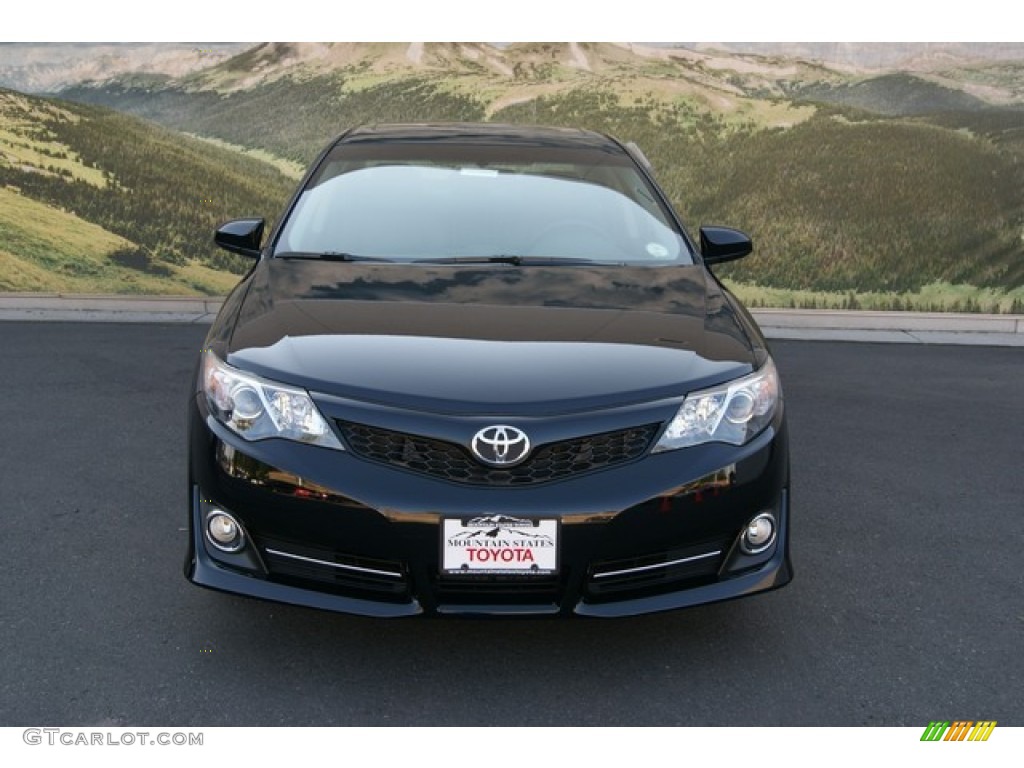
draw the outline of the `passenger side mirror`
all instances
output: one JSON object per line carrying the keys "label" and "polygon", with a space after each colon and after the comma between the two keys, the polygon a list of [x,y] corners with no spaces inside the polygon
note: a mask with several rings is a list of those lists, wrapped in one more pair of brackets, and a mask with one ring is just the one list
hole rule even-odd
{"label": "passenger side mirror", "polygon": [[700,228],[700,248],[704,262],[709,265],[722,263],[742,258],[752,252],[753,245],[749,236],[739,230],[723,227],[707,226]]}

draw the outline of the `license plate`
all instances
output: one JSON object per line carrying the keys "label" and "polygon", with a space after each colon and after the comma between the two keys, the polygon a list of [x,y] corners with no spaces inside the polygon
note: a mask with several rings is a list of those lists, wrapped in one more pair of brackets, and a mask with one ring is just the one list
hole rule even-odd
{"label": "license plate", "polygon": [[443,519],[442,524],[442,571],[446,574],[479,574],[548,575],[558,573],[558,521],[553,519],[530,520],[503,515],[484,515],[466,519]]}

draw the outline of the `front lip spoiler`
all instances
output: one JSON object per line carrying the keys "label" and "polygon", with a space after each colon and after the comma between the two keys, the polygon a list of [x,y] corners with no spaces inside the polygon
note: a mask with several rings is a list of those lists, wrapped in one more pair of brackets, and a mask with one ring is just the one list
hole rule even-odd
{"label": "front lip spoiler", "polygon": [[191,530],[191,556],[186,563],[185,575],[193,584],[218,591],[227,592],[272,601],[330,611],[379,618],[393,618],[421,615],[424,611],[419,602],[414,599],[407,603],[391,603],[363,600],[298,588],[276,583],[223,568],[213,561],[206,552],[201,533],[202,529],[197,509],[194,509]]}
{"label": "front lip spoiler", "polygon": [[718,602],[779,588],[789,583],[792,578],[792,568],[784,553],[780,552],[770,561],[753,573],[728,579],[724,581],[701,587],[691,588],[676,593],[604,604],[596,604],[581,602],[574,607],[574,613],[581,616],[609,618],[637,616]]}
{"label": "front lip spoiler", "polygon": [[787,487],[783,491],[780,506],[778,541],[783,543],[769,560],[753,571],[700,587],[695,587],[676,592],[656,596],[604,603],[588,603],[582,600],[574,607],[574,613],[581,616],[610,618],[642,615],[723,601],[780,588],[788,584],[793,579],[793,570],[788,553],[789,491]]}
{"label": "front lip spoiler", "polygon": [[[418,600],[395,604],[357,599],[288,586],[245,575],[220,566],[208,556],[202,538],[199,512],[197,508],[193,513],[191,557],[186,562],[185,575],[192,583],[209,589],[310,608],[377,618],[393,618],[417,616],[426,614]],[[793,571],[788,555],[788,491],[784,491],[780,520],[780,540],[787,544],[779,549],[770,560],[754,571],[701,587],[650,597],[604,603],[578,602],[571,611],[577,616],[601,618],[630,617],[723,601],[783,587],[792,580]],[[455,605],[442,603],[436,607],[436,614],[455,616],[536,617],[560,614],[562,610],[556,605],[529,605],[507,606],[483,605]]]}

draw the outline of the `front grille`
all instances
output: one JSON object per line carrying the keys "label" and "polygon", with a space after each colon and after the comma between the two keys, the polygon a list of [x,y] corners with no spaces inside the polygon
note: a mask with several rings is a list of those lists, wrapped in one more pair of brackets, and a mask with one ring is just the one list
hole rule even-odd
{"label": "front grille", "polygon": [[589,596],[596,599],[622,599],[628,592],[638,596],[642,594],[654,594],[697,585],[698,582],[714,580],[721,566],[730,541],[724,539],[681,548],[638,557],[593,563],[588,576],[586,590]]}
{"label": "front grille", "polygon": [[310,546],[276,539],[260,538],[258,543],[270,576],[275,581],[310,588],[310,582],[315,582],[314,588],[367,599],[404,601],[409,598],[409,586],[406,569],[401,562],[350,555],[326,548]]}
{"label": "front grille", "polygon": [[512,468],[500,469],[486,466],[478,462],[466,448],[457,444],[350,422],[338,421],[338,425],[347,444],[356,455],[369,460],[454,482],[477,485],[508,486],[538,484],[602,469],[636,459],[644,455],[660,424],[651,424],[538,446],[526,461]]}

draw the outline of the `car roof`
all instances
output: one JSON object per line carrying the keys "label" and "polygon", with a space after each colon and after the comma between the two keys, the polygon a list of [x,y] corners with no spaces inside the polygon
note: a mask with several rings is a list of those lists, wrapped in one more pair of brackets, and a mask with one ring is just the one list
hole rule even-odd
{"label": "car roof", "polygon": [[621,145],[610,137],[584,129],[495,123],[396,123],[359,126],[341,135],[333,144],[411,142],[439,142],[489,144],[519,144],[525,146],[545,146],[581,149],[588,148],[623,151]]}

